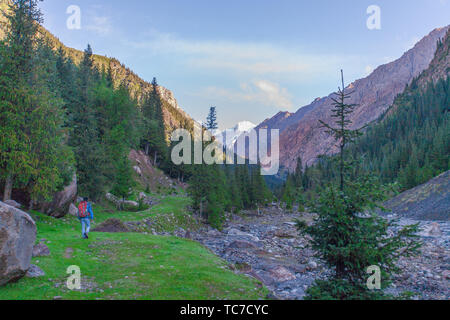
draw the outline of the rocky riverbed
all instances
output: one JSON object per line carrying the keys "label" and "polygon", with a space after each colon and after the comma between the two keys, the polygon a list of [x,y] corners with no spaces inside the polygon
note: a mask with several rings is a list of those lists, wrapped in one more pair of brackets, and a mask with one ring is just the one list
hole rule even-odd
{"label": "rocky riverbed", "polygon": [[[305,295],[305,290],[315,279],[326,277],[329,272],[320,262],[314,258],[314,252],[308,248],[308,240],[299,236],[295,226],[295,219],[304,219],[309,221],[313,218],[307,214],[286,213],[276,207],[262,211],[260,216],[250,212],[245,215],[231,217],[221,232],[211,228],[205,227],[196,232],[189,235],[192,239],[200,242],[217,255],[225,259],[235,271],[245,273],[262,281],[271,291],[275,298],[284,299],[302,299]],[[399,262],[401,267],[404,271],[403,275],[396,278],[393,287],[388,290],[394,294],[405,291],[417,292],[415,299],[450,299],[449,286],[450,257],[449,253],[450,235],[450,222],[421,222],[422,231],[420,235],[424,243],[421,256],[411,258],[404,258]],[[401,219],[400,224],[406,224],[417,223],[413,220]]]}

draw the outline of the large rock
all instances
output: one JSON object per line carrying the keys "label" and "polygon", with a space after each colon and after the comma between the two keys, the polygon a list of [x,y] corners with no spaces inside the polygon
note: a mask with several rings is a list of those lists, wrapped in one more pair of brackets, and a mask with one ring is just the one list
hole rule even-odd
{"label": "large rock", "polygon": [[105,196],[107,200],[113,203],[117,206],[123,205],[125,211],[126,210],[130,209],[134,210],[138,208],[139,208],[139,203],[135,201],[125,200],[120,199],[110,193],[107,193]]}
{"label": "large rock", "polygon": [[57,218],[61,218],[68,214],[69,212],[70,205],[76,201],[77,197],[77,179],[75,174],[72,181],[72,182],[61,191],[55,194],[52,201],[46,203],[42,203],[38,205],[39,209],[44,213],[50,216]]}
{"label": "large rock", "polygon": [[1,202],[0,203],[0,286],[4,285],[9,282],[16,281],[24,276],[30,267],[33,249],[36,238],[36,225],[32,218],[26,213],[18,209]]}

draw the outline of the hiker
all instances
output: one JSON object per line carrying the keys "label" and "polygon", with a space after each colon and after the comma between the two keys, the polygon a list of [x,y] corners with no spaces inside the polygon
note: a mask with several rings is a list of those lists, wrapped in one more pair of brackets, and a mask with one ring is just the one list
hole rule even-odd
{"label": "hiker", "polygon": [[87,200],[89,199],[85,197],[82,202],[78,205],[78,217],[81,223],[82,227],[82,238],[84,239],[88,239],[88,234],[90,230],[90,226],[91,220],[94,220],[94,216],[91,203]]}

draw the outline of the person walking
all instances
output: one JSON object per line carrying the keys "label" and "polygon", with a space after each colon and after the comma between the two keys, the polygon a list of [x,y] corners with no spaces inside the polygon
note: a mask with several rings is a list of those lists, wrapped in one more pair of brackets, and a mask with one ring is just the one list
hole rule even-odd
{"label": "person walking", "polygon": [[82,238],[85,239],[89,239],[88,235],[90,231],[90,228],[91,220],[94,220],[94,215],[91,204],[88,200],[88,198],[84,198],[82,202],[78,205],[78,217],[81,223],[82,229]]}

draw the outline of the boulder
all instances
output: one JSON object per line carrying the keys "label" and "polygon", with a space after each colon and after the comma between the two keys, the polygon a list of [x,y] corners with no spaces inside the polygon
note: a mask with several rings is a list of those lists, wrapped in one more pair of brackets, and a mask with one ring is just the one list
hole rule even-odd
{"label": "boulder", "polygon": [[36,240],[36,225],[32,218],[26,213],[16,208],[0,202],[0,286],[4,285],[9,282],[16,281],[23,277],[29,269],[32,256],[33,247]]}
{"label": "boulder", "polygon": [[139,166],[134,166],[133,168],[136,173],[140,176],[142,176],[142,172]]}
{"label": "boulder", "polygon": [[40,268],[37,266],[32,264],[28,270],[26,274],[26,277],[34,278],[39,277],[45,276],[45,272]]}
{"label": "boulder", "polygon": [[230,243],[229,248],[243,249],[247,249],[256,248],[257,246],[253,243],[247,241],[241,240],[237,240]]}
{"label": "boulder", "polygon": [[69,207],[69,214],[76,217],[78,216],[78,209],[72,202]]}
{"label": "boulder", "polygon": [[50,251],[47,245],[41,242],[35,245],[34,246],[32,252],[32,257],[48,256],[50,255]]}
{"label": "boulder", "polygon": [[105,196],[107,200],[113,203],[118,207],[123,204],[124,209],[127,210],[133,210],[139,208],[139,203],[135,201],[126,200],[124,201],[122,200],[110,193],[107,193]]}
{"label": "boulder", "polygon": [[61,191],[56,193],[53,198],[52,202],[42,203],[38,204],[38,209],[44,213],[50,216],[57,218],[61,218],[69,213],[70,204],[74,203],[77,198],[77,180],[76,175],[74,175],[71,183],[67,186]]}
{"label": "boulder", "polygon": [[293,280],[296,278],[294,274],[289,271],[289,270],[282,266],[278,266],[271,270],[270,269],[270,274],[274,279],[275,281],[279,282],[283,282],[291,280]]}
{"label": "boulder", "polygon": [[11,206],[15,208],[20,208],[21,206],[21,204],[13,200],[6,200],[8,201],[4,201],[4,203]]}

